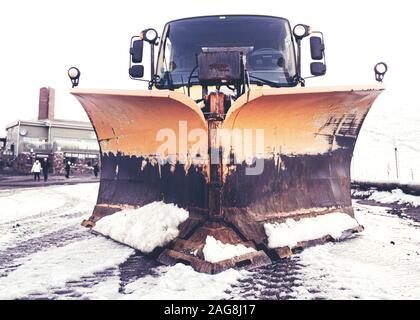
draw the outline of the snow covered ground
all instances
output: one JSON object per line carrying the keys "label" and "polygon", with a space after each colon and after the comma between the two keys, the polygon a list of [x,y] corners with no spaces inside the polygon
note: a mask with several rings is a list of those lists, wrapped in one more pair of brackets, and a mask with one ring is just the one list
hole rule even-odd
{"label": "snow covered ground", "polygon": [[364,232],[344,242],[334,243],[307,249],[290,259],[252,272],[229,270],[217,275],[198,274],[188,266],[179,264],[172,267],[161,266],[133,249],[92,233],[80,226],[80,222],[88,217],[95,203],[98,183],[68,186],[57,186],[38,189],[14,189],[0,192],[0,299],[210,299],[338,299],[397,298],[420,299],[420,225],[408,219],[389,214],[386,207],[370,206],[355,203],[357,220],[366,228]]}
{"label": "snow covered ground", "polygon": [[[392,92],[385,92],[380,96],[371,109],[364,123],[359,136],[354,153],[352,165],[352,178],[356,180],[367,181],[398,181],[402,183],[415,183],[420,184],[420,125],[420,115],[418,103],[412,101],[404,103],[399,97],[393,97]],[[398,168],[398,179],[397,176],[397,166]]]}

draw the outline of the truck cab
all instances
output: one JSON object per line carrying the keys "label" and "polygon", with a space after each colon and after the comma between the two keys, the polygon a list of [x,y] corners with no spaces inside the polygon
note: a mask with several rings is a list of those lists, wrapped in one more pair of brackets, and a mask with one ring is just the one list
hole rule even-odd
{"label": "truck cab", "polygon": [[[131,55],[129,71],[131,78],[144,81],[144,69],[142,64],[143,50],[143,42],[149,42],[151,49],[151,74],[149,80],[149,88],[187,91],[190,97],[192,87],[196,99],[202,98],[210,91],[221,90],[231,95],[234,100],[242,95],[250,86],[293,87],[305,84],[301,74],[301,41],[312,32],[307,25],[297,25],[293,30],[288,20],[280,17],[247,15],[225,15],[188,18],[167,22],[160,38],[155,30],[151,28],[143,31],[140,36],[132,38],[130,51]],[[319,37],[311,37],[311,51],[313,61],[325,60],[323,38]],[[313,76],[325,75],[326,69],[324,62],[314,62],[311,66]],[[156,65],[154,60],[156,46],[159,46]]]}

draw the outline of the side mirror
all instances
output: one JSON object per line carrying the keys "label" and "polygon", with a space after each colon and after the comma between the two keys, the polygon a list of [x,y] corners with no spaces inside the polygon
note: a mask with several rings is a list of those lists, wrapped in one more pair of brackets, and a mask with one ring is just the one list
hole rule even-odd
{"label": "side mirror", "polygon": [[311,56],[313,60],[322,60],[324,57],[325,46],[321,38],[319,37],[311,37],[310,40],[310,42]]}
{"label": "side mirror", "polygon": [[[135,80],[144,81],[149,83],[149,91],[152,87],[152,86],[156,81],[155,77],[154,56],[154,48],[157,44],[158,34],[156,30],[152,28],[143,30],[138,36],[132,36],[130,43],[130,47],[129,54],[130,52],[129,67],[129,75],[131,79]],[[151,66],[150,71],[151,75],[150,80],[146,80],[142,79],[144,75],[144,66],[141,64],[143,59],[144,42],[149,43],[151,56],[150,63]]]}
{"label": "side mirror", "polygon": [[131,59],[132,63],[140,63],[142,62],[143,54],[143,40],[135,40],[134,42],[133,40],[130,50]]}
{"label": "side mirror", "polygon": [[[130,47],[130,59],[129,74],[132,79],[139,79],[143,77],[144,75],[144,69],[143,65],[139,64],[142,62],[143,56],[144,41],[142,39],[138,39],[139,37],[132,37]],[[137,40],[133,40],[136,39],[137,38]]]}
{"label": "side mirror", "polygon": [[129,75],[133,78],[142,78],[144,75],[144,69],[143,65],[134,65],[130,67],[129,71]]}
{"label": "side mirror", "polygon": [[312,62],[310,66],[311,74],[314,76],[322,76],[326,74],[326,66],[324,63],[320,62]]}

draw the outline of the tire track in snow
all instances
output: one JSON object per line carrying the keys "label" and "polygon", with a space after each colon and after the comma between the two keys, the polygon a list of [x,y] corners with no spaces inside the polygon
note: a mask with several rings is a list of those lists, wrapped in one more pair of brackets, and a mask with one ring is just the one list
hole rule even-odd
{"label": "tire track in snow", "polygon": [[294,288],[301,285],[300,274],[301,266],[299,256],[293,256],[292,258],[282,261],[280,261],[272,265],[254,270],[251,275],[239,280],[239,285],[235,286],[231,292],[233,298],[236,298],[252,300],[286,300],[294,298]]}
{"label": "tire track in snow", "polygon": [[[9,216],[6,222],[0,225],[0,234],[9,234],[9,241],[0,241],[0,279],[4,279],[11,275],[21,267],[29,263],[33,255],[61,248],[65,250],[66,246],[86,240],[98,238],[110,245],[115,245],[113,241],[95,235],[80,226],[80,222],[90,214],[96,199],[96,192],[92,192],[90,197],[80,196],[81,192],[72,192],[66,187],[55,187],[47,194],[57,199],[61,198],[64,203],[57,207],[50,210],[32,213],[20,211],[25,214],[15,217]],[[151,274],[150,270],[160,264],[138,253],[130,257],[122,263],[106,269],[66,282],[65,285],[54,288],[47,288],[42,292],[34,292],[19,297],[19,299],[83,299],[84,292],[92,291],[95,287],[115,278],[118,279],[119,290],[123,290],[125,285],[143,276]],[[0,192],[0,204],[2,196],[15,197],[32,201],[33,190],[23,189],[25,190],[8,190]],[[123,250],[128,248],[122,246]]]}
{"label": "tire track in snow", "polygon": [[[48,292],[40,293],[33,293],[21,298],[26,300],[37,299],[90,299],[94,298],[101,299],[117,299],[122,297],[126,285],[148,275],[160,276],[154,269],[160,265],[156,261],[141,254],[137,251],[122,263],[111,268],[106,269],[88,276],[83,276],[76,280],[69,281],[63,286],[53,289]],[[103,290],[110,289],[111,293],[107,292],[98,292],[98,290]],[[107,240],[112,242],[112,240]]]}
{"label": "tire track in snow", "polygon": [[387,208],[380,206],[370,206],[354,203],[356,216],[365,227],[365,231],[341,242],[331,243],[305,249],[302,253],[280,263],[255,270],[250,276],[240,280],[241,284],[232,290],[232,296],[246,299],[418,299],[420,295],[420,290],[417,285],[420,281],[420,231],[417,223],[386,213]]}
{"label": "tire track in snow", "polygon": [[69,227],[42,236],[29,239],[21,242],[16,245],[0,251],[0,277],[7,276],[8,273],[16,269],[21,264],[16,264],[16,259],[21,259],[42,250],[53,246],[60,247],[64,246],[71,242],[83,240],[92,237],[90,233],[83,230],[79,232],[74,232],[74,227]]}
{"label": "tire track in snow", "polygon": [[[89,214],[95,200],[92,195],[88,200],[84,196],[84,190],[64,190],[57,188],[56,192],[67,199],[58,209],[53,209],[30,216],[26,215],[19,222],[26,221],[27,230],[22,229],[20,236],[3,250],[0,244],[0,279],[0,286],[13,290],[17,287],[23,287],[36,280],[40,283],[36,290],[29,289],[10,295],[6,292],[6,298],[35,299],[117,299],[129,296],[134,287],[134,297],[150,294],[147,290],[155,288],[155,296],[160,295],[160,289],[164,288],[168,297],[176,298],[180,296],[179,288],[166,287],[181,276],[177,269],[168,268],[166,273],[159,273],[156,262],[136,252],[128,256],[126,250],[131,250],[112,241],[90,233],[79,225],[84,214]],[[393,298],[403,298],[401,288],[407,291],[407,297],[415,297],[415,286],[420,280],[417,274],[405,274],[418,268],[419,258],[416,245],[420,240],[418,226],[386,213],[385,208],[371,207],[356,203],[355,208],[364,220],[366,231],[354,238],[343,242],[308,249],[288,260],[256,270],[243,278],[221,296],[233,299],[239,298],[246,299],[323,299],[376,297],[365,293],[373,288],[382,292],[382,297]],[[183,294],[192,294],[198,285],[195,279],[184,285]],[[59,281],[51,284],[49,270]],[[79,268],[74,265],[79,260],[88,261]],[[113,251],[113,261],[107,261],[109,250]],[[59,275],[63,271],[73,272],[72,276]],[[377,277],[378,272],[389,280],[383,281]],[[402,261],[412,269],[398,265]],[[360,272],[354,272],[353,267],[360,267]],[[93,270],[84,270],[89,263]],[[395,241],[395,245],[390,244],[390,240]],[[188,277],[197,275],[188,273]],[[136,289],[141,295],[136,296]],[[367,267],[372,271],[367,272]]]}
{"label": "tire track in snow", "polygon": [[118,273],[118,265],[127,260],[134,252],[134,250],[101,237],[92,235],[88,238],[83,240],[70,242],[62,246],[53,246],[16,260],[19,265],[4,277],[0,277],[0,299],[18,299],[55,298],[54,292],[63,295],[72,293],[72,288],[66,284],[72,282],[77,283],[79,281],[86,286],[93,285],[92,281],[89,283],[88,279],[95,280],[99,283],[109,277]]}
{"label": "tire track in snow", "polygon": [[[3,217],[3,219],[8,221],[0,224],[0,268],[0,276],[4,276],[15,269],[20,265],[14,261],[52,246],[63,246],[70,242],[83,240],[91,236],[87,230],[80,226],[81,221],[90,214],[96,199],[96,191],[95,186],[90,185],[89,187],[83,185],[79,191],[86,191],[93,189],[85,193],[83,197],[79,196],[74,186],[49,187],[48,193],[42,193],[38,201],[49,201],[45,198],[53,197],[62,200],[62,204],[56,208],[42,212],[37,212],[33,214],[27,211],[21,210],[20,213],[25,212],[21,218],[13,219],[13,208],[10,208],[9,216]],[[20,200],[22,199],[26,202],[35,201],[32,198],[35,190],[20,189],[7,192],[2,191],[1,196],[15,197]],[[0,205],[2,200],[0,196]],[[13,199],[9,200],[10,203]]]}

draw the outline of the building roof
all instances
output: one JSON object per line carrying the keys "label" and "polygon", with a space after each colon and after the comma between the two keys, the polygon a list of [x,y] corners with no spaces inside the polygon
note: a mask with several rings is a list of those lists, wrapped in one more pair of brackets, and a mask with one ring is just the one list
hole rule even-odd
{"label": "building roof", "polygon": [[36,126],[42,126],[40,127],[49,126],[63,128],[68,128],[86,130],[94,130],[90,122],[76,121],[74,120],[56,119],[51,120],[47,119],[41,120],[35,119],[33,120],[17,120],[11,123],[6,126],[6,130],[13,127],[18,126],[19,124],[23,125]]}

